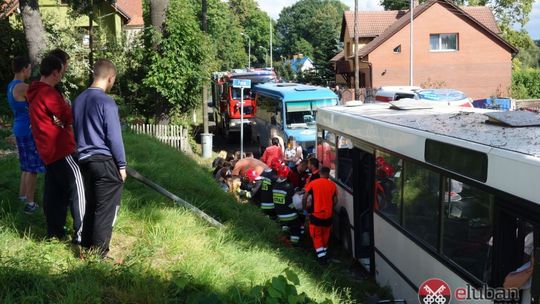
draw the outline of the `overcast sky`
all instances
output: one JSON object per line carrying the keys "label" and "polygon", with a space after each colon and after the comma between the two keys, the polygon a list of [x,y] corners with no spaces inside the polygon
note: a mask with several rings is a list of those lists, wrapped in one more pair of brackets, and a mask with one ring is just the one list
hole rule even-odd
{"label": "overcast sky", "polygon": [[[277,19],[279,16],[279,14],[284,7],[294,4],[298,0],[256,0],[259,4],[262,10],[266,11],[272,18]],[[533,6],[533,10],[530,15],[530,19],[529,23],[525,27],[529,33],[535,40],[540,39],[540,0],[536,0]],[[359,10],[381,10],[383,9],[380,5],[378,0],[359,0]],[[354,0],[340,0],[347,5],[352,9],[354,9]]]}

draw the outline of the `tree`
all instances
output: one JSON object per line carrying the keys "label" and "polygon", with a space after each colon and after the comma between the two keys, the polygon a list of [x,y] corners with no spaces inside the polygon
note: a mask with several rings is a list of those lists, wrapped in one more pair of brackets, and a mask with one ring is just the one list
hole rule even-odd
{"label": "tree", "polygon": [[[228,70],[245,66],[247,61],[247,53],[245,49],[238,46],[246,45],[245,41],[241,34],[243,30],[238,19],[234,16],[232,11],[227,3],[219,0],[208,0],[208,9],[207,13],[208,27],[208,35],[212,46],[208,51],[212,53],[211,58],[216,58],[213,62],[209,64],[209,68],[216,70]],[[192,6],[196,8],[200,1],[198,0],[191,0]],[[196,12],[199,16],[200,11]]]}
{"label": "tree", "polygon": [[205,79],[209,79],[209,73],[204,67],[206,62],[210,60],[208,51],[210,47],[207,43],[201,30],[199,21],[196,17],[195,10],[192,5],[185,0],[172,0],[169,5],[166,22],[163,31],[163,39],[159,47],[159,51],[152,55],[152,62],[144,82],[147,85],[155,89],[159,94],[165,98],[160,108],[156,107],[157,113],[168,115],[176,113],[181,114],[188,113],[194,109],[200,102],[202,84]]}
{"label": "tree", "polygon": [[44,38],[45,31],[43,26],[39,9],[38,0],[20,0],[19,3],[25,34],[28,50],[28,56],[34,66],[36,67],[40,64],[40,59],[45,50],[46,44]]}
{"label": "tree", "polygon": [[169,0],[150,0],[150,5],[151,9],[150,10],[151,22],[154,29],[157,33],[161,33],[166,19],[167,11],[169,4]]}
{"label": "tree", "polygon": [[343,12],[348,8],[338,0],[300,0],[293,5],[282,10],[276,25],[277,29],[279,44],[279,55],[287,57],[299,51],[307,52],[311,52],[312,58],[317,69],[317,72],[310,72],[311,79],[321,78],[316,82],[324,84],[326,80],[329,80],[334,76],[329,61],[340,49],[339,40]]}
{"label": "tree", "polygon": [[[233,14],[237,19],[243,32],[250,37],[251,43],[251,54],[255,59],[255,65],[263,65],[266,51],[258,46],[262,46],[267,49],[269,48],[270,26],[271,18],[265,12],[261,11],[257,4],[254,0],[229,0],[229,6]],[[247,41],[244,42],[246,53],[248,49],[247,45]]]}

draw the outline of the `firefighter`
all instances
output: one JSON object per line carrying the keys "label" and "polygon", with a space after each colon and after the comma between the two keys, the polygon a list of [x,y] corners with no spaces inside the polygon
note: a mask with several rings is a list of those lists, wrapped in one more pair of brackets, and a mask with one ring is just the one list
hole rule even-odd
{"label": "firefighter", "polygon": [[261,191],[260,191],[262,183],[262,179],[258,173],[256,168],[250,168],[245,171],[244,181],[241,188],[242,190],[246,191],[246,197],[251,199],[251,200],[256,206],[260,207],[261,201],[260,199],[261,195]]}
{"label": "firefighter", "polygon": [[272,168],[267,168],[260,174],[261,183],[260,190],[257,192],[260,192],[259,197],[261,210],[269,217],[272,219],[276,218],[275,210],[273,200],[273,186],[276,180],[277,180],[277,176],[275,172]]}
{"label": "firefighter", "polygon": [[311,194],[312,198],[312,206],[308,206],[307,195],[304,195],[303,201],[304,209],[309,210],[309,231],[319,263],[324,264],[328,264],[327,256],[327,252],[332,222],[333,209],[335,204],[337,203],[337,189],[336,184],[329,179],[330,168],[324,166],[320,171],[320,178],[312,181],[305,186],[306,194]]}
{"label": "firefighter", "polygon": [[277,171],[277,175],[278,177],[273,188],[273,200],[275,207],[275,211],[284,231],[289,231],[291,244],[295,245],[299,243],[301,232],[301,223],[296,209],[293,203],[294,187],[288,180],[288,176],[290,172],[290,168],[283,164]]}

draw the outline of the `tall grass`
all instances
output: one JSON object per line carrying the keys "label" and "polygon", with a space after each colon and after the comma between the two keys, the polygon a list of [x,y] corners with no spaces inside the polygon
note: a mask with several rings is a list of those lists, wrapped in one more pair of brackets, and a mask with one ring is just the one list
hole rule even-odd
{"label": "tall grass", "polygon": [[358,284],[343,276],[344,269],[337,266],[321,268],[315,263],[309,249],[285,248],[278,241],[280,234],[275,223],[265,218],[255,207],[238,203],[229,195],[221,191],[207,172],[207,168],[199,166],[197,162],[147,137],[125,134],[125,141],[129,165],[171,191],[201,208],[225,224],[225,230],[215,228],[135,181],[129,178],[123,192],[121,211],[113,233],[111,254],[115,260],[123,260],[122,264],[102,262],[91,256],[81,260],[68,242],[46,240],[44,220],[41,212],[31,215],[22,214],[22,204],[17,201],[18,163],[14,157],[0,158],[0,303],[208,303],[218,299],[230,303],[256,303],[248,294],[252,286],[261,284],[289,267],[299,275],[302,284],[300,290],[319,300],[329,298],[335,303],[355,302],[367,292],[376,292],[376,287],[369,282]]}

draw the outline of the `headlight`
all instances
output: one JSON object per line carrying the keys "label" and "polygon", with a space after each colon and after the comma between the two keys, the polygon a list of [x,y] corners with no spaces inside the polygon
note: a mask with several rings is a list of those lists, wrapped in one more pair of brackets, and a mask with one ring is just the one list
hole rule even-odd
{"label": "headlight", "polygon": [[236,123],[235,122],[231,122],[230,125],[231,127],[235,127],[236,125]]}

